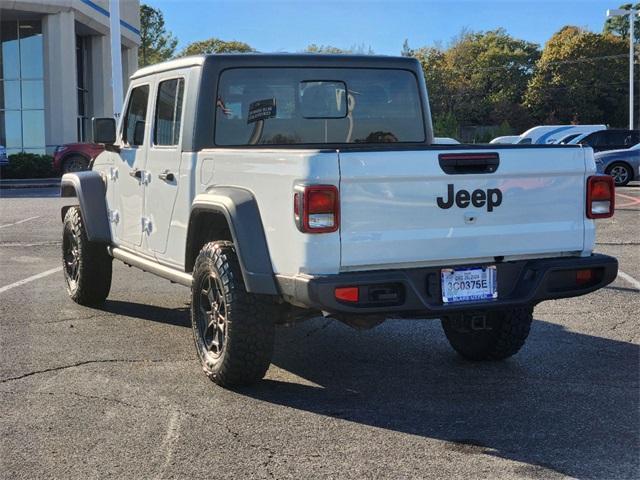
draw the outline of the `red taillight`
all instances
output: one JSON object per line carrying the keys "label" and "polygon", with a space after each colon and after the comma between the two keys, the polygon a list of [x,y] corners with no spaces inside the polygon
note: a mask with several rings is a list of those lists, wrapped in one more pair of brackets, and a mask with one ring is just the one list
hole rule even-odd
{"label": "red taillight", "polygon": [[613,177],[606,175],[595,175],[587,178],[587,186],[586,215],[589,219],[607,218],[613,216],[615,203],[615,186]]}
{"label": "red taillight", "polygon": [[359,300],[359,291],[358,287],[339,287],[335,289],[335,299],[346,302],[357,303]]}
{"label": "red taillight", "polygon": [[339,194],[337,188],[332,185],[315,185],[300,187],[294,195],[294,215],[296,223],[300,231],[307,233],[325,233],[337,231],[339,227]]}

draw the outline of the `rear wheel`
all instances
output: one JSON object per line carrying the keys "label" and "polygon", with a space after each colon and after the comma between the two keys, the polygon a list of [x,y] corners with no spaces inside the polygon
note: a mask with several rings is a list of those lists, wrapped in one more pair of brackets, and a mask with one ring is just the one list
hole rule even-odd
{"label": "rear wheel", "polygon": [[614,178],[615,186],[624,186],[628,184],[633,178],[633,173],[631,167],[623,163],[615,163],[607,168],[606,173]]}
{"label": "rear wheel", "polygon": [[105,244],[88,241],[86,232],[79,207],[74,206],[68,209],[64,219],[62,248],[63,260],[63,272],[68,294],[77,303],[83,305],[94,305],[103,303],[109,294],[112,276],[112,259],[108,253]]}
{"label": "rear wheel", "polygon": [[79,155],[73,155],[64,160],[63,165],[63,173],[70,173],[88,170],[89,165],[89,161],[85,158]]}
{"label": "rear wheel", "polygon": [[441,321],[446,336],[451,346],[462,356],[470,360],[503,360],[517,353],[523,346],[528,336],[533,318],[533,307],[511,309],[488,312],[475,315],[467,314],[446,318]]}
{"label": "rear wheel", "polygon": [[271,297],[248,293],[245,288],[238,260],[233,244],[225,241],[207,243],[199,253],[194,266],[191,309],[192,328],[195,344],[204,372],[216,383],[224,387],[253,383],[261,380],[270,365],[275,335],[275,317],[277,313],[277,306]]}

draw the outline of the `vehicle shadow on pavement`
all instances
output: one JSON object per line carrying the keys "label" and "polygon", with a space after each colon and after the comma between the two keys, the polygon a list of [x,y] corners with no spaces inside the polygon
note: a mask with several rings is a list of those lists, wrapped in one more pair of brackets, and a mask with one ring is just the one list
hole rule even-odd
{"label": "vehicle shadow on pavement", "polygon": [[[437,321],[390,321],[372,331],[356,332],[338,323],[317,318],[296,328],[280,328],[272,367],[267,379],[256,386],[237,391],[247,396],[280,405],[385,429],[446,441],[443,449],[471,455],[486,454],[525,463],[516,474],[532,478],[548,478],[552,472],[582,478],[637,478],[640,462],[637,452],[640,445],[640,399],[638,392],[640,348],[634,344],[571,332],[556,324],[536,320],[528,343],[518,355],[508,361],[496,363],[471,363],[460,359],[448,346]],[[302,383],[291,383],[291,374],[301,378]]]}
{"label": "vehicle shadow on pavement", "polygon": [[122,301],[107,299],[104,304],[96,308],[99,310],[117,315],[151,321],[175,326],[190,327],[189,307],[175,308],[169,308],[157,306],[149,304],[144,304],[127,301]]}

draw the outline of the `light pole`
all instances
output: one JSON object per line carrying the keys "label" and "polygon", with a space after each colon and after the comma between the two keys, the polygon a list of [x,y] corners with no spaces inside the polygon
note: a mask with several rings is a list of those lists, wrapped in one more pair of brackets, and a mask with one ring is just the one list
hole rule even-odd
{"label": "light pole", "polygon": [[621,16],[629,16],[629,38],[630,36],[629,59],[630,64],[629,71],[629,129],[634,130],[634,30],[635,16],[639,13],[632,8],[630,9],[611,9],[607,10],[607,17],[609,18]]}
{"label": "light pole", "polygon": [[120,13],[119,8],[119,0],[110,0],[109,4],[110,8],[110,32],[111,54],[112,80],[113,108],[114,117],[118,119],[121,113],[123,101],[123,86],[122,71],[121,48]]}

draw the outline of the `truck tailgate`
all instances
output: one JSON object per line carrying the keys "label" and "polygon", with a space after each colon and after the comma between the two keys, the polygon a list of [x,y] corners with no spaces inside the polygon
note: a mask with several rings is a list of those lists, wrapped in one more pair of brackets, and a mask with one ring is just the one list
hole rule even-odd
{"label": "truck tailgate", "polygon": [[[580,148],[497,148],[489,150],[444,150],[352,151],[340,152],[341,248],[341,267],[342,271],[427,265],[459,264],[469,261],[489,261],[496,257],[562,255],[583,250],[585,222],[585,151]],[[439,155],[497,154],[499,158],[498,170],[488,173],[459,173],[445,173],[439,162]]]}

